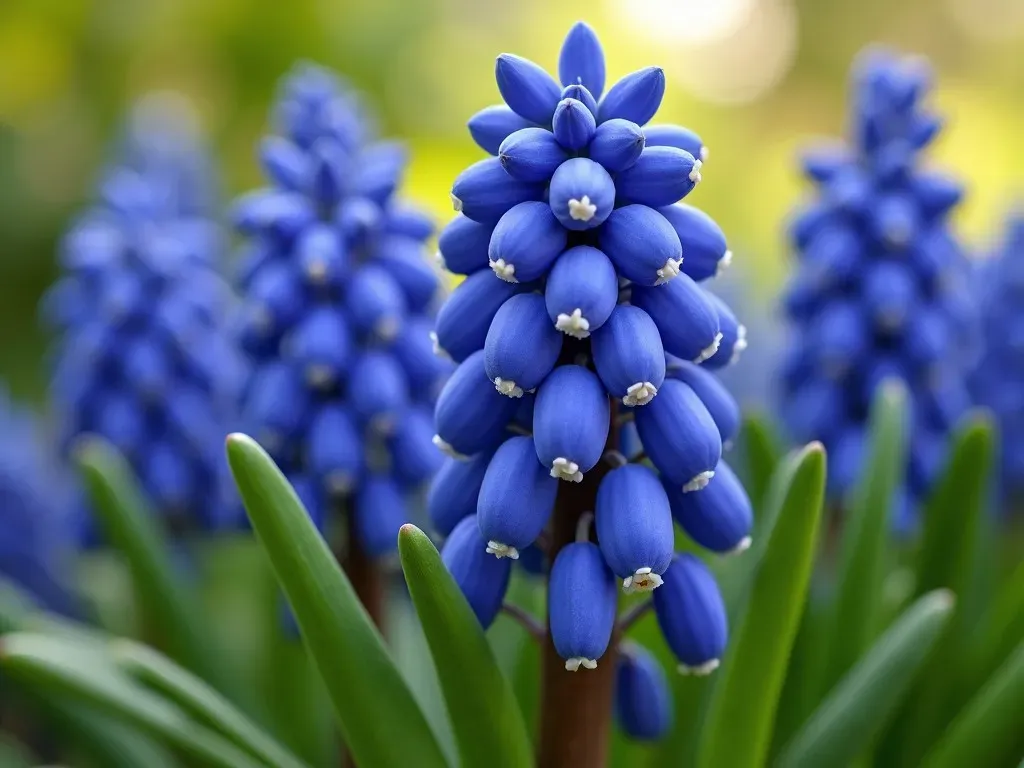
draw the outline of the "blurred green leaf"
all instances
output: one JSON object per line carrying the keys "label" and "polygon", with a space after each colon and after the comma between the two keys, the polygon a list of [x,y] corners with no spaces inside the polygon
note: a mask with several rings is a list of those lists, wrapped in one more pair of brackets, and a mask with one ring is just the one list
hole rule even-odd
{"label": "blurred green leaf", "polygon": [[62,724],[77,747],[86,755],[94,760],[93,764],[107,768],[175,768],[180,764],[163,745],[154,741],[133,726],[104,713],[96,711],[87,705],[50,696],[46,701],[47,714]]}
{"label": "blurred green leaf", "polygon": [[208,680],[217,681],[221,679],[212,642],[202,630],[206,626],[198,599],[175,574],[169,548],[157,523],[157,516],[149,506],[126,461],[111,445],[99,438],[88,437],[76,447],[75,459],[92,503],[92,507],[107,534],[127,560],[138,595],[138,606],[152,635],[148,640],[154,645],[166,649],[171,656]]}
{"label": "blurred green leaf", "polygon": [[266,552],[291,605],[304,640],[329,691],[346,744],[358,764],[376,768],[439,767],[447,764],[427,721],[389,655],[382,638],[295,493],[270,457],[248,436],[233,433],[227,440],[228,461],[256,534]]}
{"label": "blurred green leaf", "polygon": [[914,675],[926,658],[950,616],[955,601],[949,590],[938,590],[922,597],[895,622],[830,692],[808,721],[783,751],[775,765],[781,768],[812,768],[848,765],[867,749],[892,714],[911,684]]}
{"label": "blurred green leaf", "polygon": [[49,689],[84,702],[101,712],[106,712],[153,734],[199,759],[223,768],[262,768],[262,764],[254,760],[231,744],[187,717],[180,709],[137,685],[116,667],[112,659],[99,653],[91,646],[84,647],[71,639],[30,633],[11,633],[0,639],[0,666],[4,671],[41,689]]}
{"label": "blurred green leaf", "polygon": [[758,413],[748,413],[744,417],[740,435],[741,449],[743,458],[745,486],[758,516],[767,502],[767,496],[772,476],[782,457],[778,439],[773,430],[769,419]]}
{"label": "blurred green leaf", "polygon": [[398,536],[400,558],[410,593],[423,627],[439,677],[464,768],[491,768],[497,753],[503,766],[530,766],[533,762],[532,745],[511,687],[499,668],[482,629],[466,599],[443,563],[437,550],[427,536],[412,524],[402,526]]}
{"label": "blurred green leaf", "polygon": [[827,691],[852,667],[870,645],[879,628],[887,542],[889,538],[891,506],[904,473],[905,461],[907,394],[901,382],[889,380],[878,389],[873,403],[870,424],[870,445],[862,474],[844,516],[839,565],[836,576],[837,596],[829,641],[824,647],[828,650],[829,662],[822,690]]}
{"label": "blurred green leaf", "polygon": [[1021,718],[1024,711],[1024,642],[1020,642],[1014,652],[1000,668],[996,670],[985,685],[958,715],[932,748],[920,764],[925,768],[963,768],[967,766],[996,766],[1015,762],[1020,753],[1013,751],[1024,749],[1024,731],[1021,727]]}
{"label": "blurred green leaf", "polygon": [[210,727],[235,744],[268,765],[277,768],[303,768],[304,764],[251,722],[220,694],[204,682],[152,649],[129,640],[114,640],[109,649],[118,665],[130,675],[181,707],[196,720]]}
{"label": "blurred green leaf", "polygon": [[961,692],[966,697],[972,696],[1014,649],[1014,645],[1024,636],[1024,559],[1022,559],[998,592],[972,633],[967,659],[963,666]]}
{"label": "blurred green leaf", "polygon": [[17,741],[12,734],[0,732],[0,767],[5,768],[31,768],[34,763],[28,749]]}
{"label": "blurred green leaf", "polygon": [[761,561],[758,565],[748,600],[723,661],[722,674],[712,694],[698,752],[698,765],[704,768],[722,768],[726,766],[758,766],[764,763],[770,744],[772,725],[790,654],[805,603],[815,550],[824,494],[826,462],[823,446],[814,442],[802,450],[786,465],[779,467],[781,499],[777,520]]}

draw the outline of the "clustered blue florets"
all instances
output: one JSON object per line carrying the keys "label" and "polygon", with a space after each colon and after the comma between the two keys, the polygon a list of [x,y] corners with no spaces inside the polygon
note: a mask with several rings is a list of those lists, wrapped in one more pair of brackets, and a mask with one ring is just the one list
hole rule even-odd
{"label": "clustered blue florets", "polygon": [[817,186],[819,195],[796,216],[790,233],[800,261],[785,295],[785,311],[796,333],[781,375],[785,415],[793,437],[798,441],[821,440],[829,450],[830,494],[840,498],[858,477],[864,452],[866,424],[873,395],[881,382],[892,377],[905,383],[913,402],[910,450],[905,483],[893,512],[896,527],[905,530],[914,523],[916,505],[932,486],[942,466],[948,433],[970,403],[964,380],[974,326],[963,295],[967,264],[948,226],[948,213],[961,200],[961,185],[945,174],[917,169],[918,154],[936,137],[942,122],[922,104],[930,86],[930,71],[920,60],[900,60],[884,51],[869,51],[855,67],[853,121],[849,145],[808,154],[803,163],[805,173]]}
{"label": "clustered blue florets", "polygon": [[[698,135],[680,126],[648,126],[663,98],[666,77],[660,68],[643,68],[605,89],[604,53],[594,32],[582,23],[571,28],[560,53],[558,82],[533,62],[505,53],[496,59],[496,80],[505,104],[482,110],[468,121],[472,136],[492,157],[470,166],[455,180],[451,195],[457,216],[439,235],[439,259],[451,272],[467,275],[438,313],[434,336],[437,352],[460,363],[437,399],[435,444],[450,456],[432,487],[427,509],[447,541],[442,554],[484,626],[491,624],[503,600],[513,559],[541,569],[539,546],[563,483],[579,483],[605,459],[617,466],[601,478],[594,512],[595,544],[585,515],[576,541],[560,550],[549,568],[550,633],[569,670],[594,667],[608,648],[616,618],[617,579],[626,593],[653,591],[655,612],[670,645],[686,669],[703,673],[715,668],[726,641],[725,612],[714,578],[698,558],[674,553],[674,518],[697,543],[717,552],[740,551],[748,545],[752,511],[742,487],[721,457],[738,426],[738,408],[709,370],[727,366],[745,346],[745,330],[725,304],[698,283],[714,276],[731,259],[722,230],[706,214],[680,201],[697,186],[707,153]],[[619,443],[609,441],[625,412],[635,417]],[[632,446],[645,452],[651,465],[625,462]],[[634,696],[634,667],[627,665],[623,696]]]}
{"label": "clustered blue florets", "polygon": [[1000,484],[1004,496],[1017,496],[1024,490],[1024,208],[1013,214],[1007,224],[1005,236],[997,252],[977,264],[974,284],[977,304],[980,312],[985,349],[971,378],[971,390],[976,402],[992,410],[998,424],[1001,438],[1001,461]]}
{"label": "clustered blue florets", "polygon": [[319,527],[330,510],[352,501],[353,526],[366,553],[377,557],[395,549],[398,528],[408,520],[407,494],[432,476],[441,460],[431,443],[433,401],[451,365],[434,356],[429,336],[440,280],[423,256],[423,245],[434,229],[429,217],[394,200],[406,163],[406,151],[398,144],[372,141],[371,123],[352,93],[327,70],[303,65],[285,80],[276,113],[278,134],[264,140],[260,159],[271,186],[246,195],[235,207],[236,226],[250,238],[239,278],[245,298],[240,341],[257,366],[245,398],[245,422],[290,478]]}
{"label": "clustered blue florets", "polygon": [[[59,258],[65,274],[44,300],[44,314],[61,333],[51,391],[64,451],[82,434],[96,434],[108,440],[127,457],[158,510],[176,525],[219,528],[237,524],[241,510],[230,486],[222,444],[246,369],[228,334],[232,300],[230,290],[217,271],[224,244],[214,205],[216,194],[209,173],[210,164],[187,113],[174,101],[156,96],[138,105],[130,120],[116,162],[103,176],[97,203],[78,220],[64,240]],[[87,526],[86,540],[94,535]]]}

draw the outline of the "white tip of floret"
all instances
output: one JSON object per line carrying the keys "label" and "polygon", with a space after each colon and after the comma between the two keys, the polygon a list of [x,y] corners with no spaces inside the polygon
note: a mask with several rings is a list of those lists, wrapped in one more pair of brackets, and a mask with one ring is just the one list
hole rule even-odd
{"label": "white tip of floret", "polygon": [[322,284],[326,279],[328,270],[326,262],[321,259],[315,259],[306,264],[306,274],[310,281],[316,284]]}
{"label": "white tip of floret", "polygon": [[663,584],[663,577],[653,572],[652,568],[646,567],[635,570],[634,574],[623,579],[623,592],[627,594],[652,591]]}
{"label": "white tip of floret", "polygon": [[468,460],[470,457],[460,453],[453,448],[449,443],[444,440],[438,435],[435,434],[432,439],[433,444],[446,455],[457,460]]}
{"label": "white tip of floret", "polygon": [[558,457],[552,462],[552,466],[550,472],[550,476],[570,482],[582,483],[583,474],[579,469],[579,465],[563,457]]}
{"label": "white tip of floret", "polygon": [[452,360],[450,354],[440,345],[438,336],[436,332],[431,331],[429,335],[432,342],[433,353],[439,357],[449,360]]}
{"label": "white tip of floret", "polygon": [[709,359],[717,353],[724,335],[720,332],[716,334],[716,335],[713,341],[709,346],[702,350],[700,354],[694,359],[694,363],[699,364]]}
{"label": "white tip of floret", "polygon": [[486,553],[494,555],[497,559],[507,558],[513,560],[519,560],[519,553],[517,548],[492,540],[488,540],[486,547]]}
{"label": "white tip of floret", "polygon": [[745,536],[731,549],[724,553],[726,555],[737,555],[749,549],[752,544],[752,538],[749,536]]}
{"label": "white tip of floret", "polygon": [[695,184],[700,183],[702,179],[701,172],[700,173],[703,164],[701,159],[696,159],[692,168],[689,174],[689,180]]}
{"label": "white tip of floret", "polygon": [[354,479],[351,473],[341,470],[335,470],[328,473],[324,479],[329,492],[335,495],[343,495],[347,494],[353,490],[355,485]]}
{"label": "white tip of floret", "polygon": [[305,373],[306,379],[310,386],[316,389],[320,389],[330,387],[334,382],[334,372],[330,366],[319,364],[312,364],[306,367]]}
{"label": "white tip of floret", "polygon": [[748,343],[746,338],[747,332],[745,326],[741,324],[737,329],[737,338],[733,348],[732,354],[729,361],[730,365],[735,364],[739,360],[742,353],[747,347]]}
{"label": "white tip of floret", "polygon": [[493,382],[497,391],[503,395],[513,398],[521,398],[525,391],[512,380],[505,380],[497,376]]}
{"label": "white tip of floret", "polygon": [[720,659],[713,659],[693,667],[681,663],[678,667],[678,671],[682,674],[686,675],[705,676],[709,674],[719,667],[720,663]]}
{"label": "white tip of floret", "polygon": [[447,270],[447,265],[443,254],[439,248],[436,252],[434,257],[435,263],[439,268],[443,270]]}
{"label": "white tip of floret", "polygon": [[568,201],[568,209],[570,217],[574,220],[586,222],[591,220],[596,214],[597,210],[597,206],[591,203],[589,196],[584,195],[581,199],[577,199],[573,198]]}
{"label": "white tip of floret", "polygon": [[567,671],[574,672],[580,669],[581,667],[587,669],[595,669],[597,666],[597,660],[580,657],[576,657],[565,660],[565,668]]}
{"label": "white tip of floret", "polygon": [[716,473],[712,470],[708,470],[698,474],[688,482],[682,486],[683,493],[698,491],[704,489],[708,485]]}
{"label": "white tip of floret", "polygon": [[626,394],[622,399],[622,403],[627,406],[641,406],[650,402],[656,395],[658,391],[656,387],[650,382],[637,382],[629,387]]}
{"label": "white tip of floret", "polygon": [[463,208],[463,204],[460,198],[458,198],[453,191],[450,195],[451,200],[454,211],[458,212],[462,212]]}
{"label": "white tip of floret", "polygon": [[386,341],[391,341],[396,338],[401,327],[401,323],[400,319],[394,316],[386,316],[379,319],[374,327],[374,333],[379,340]]}
{"label": "white tip of floret", "polygon": [[589,321],[584,317],[580,308],[576,308],[571,314],[560,313],[557,318],[555,325],[556,329],[566,334],[575,338],[581,339],[589,337],[590,333],[589,329],[590,325]]}
{"label": "white tip of floret", "polygon": [[666,283],[678,276],[680,272],[680,266],[683,262],[683,258],[675,259],[669,258],[662,267],[656,270],[657,277],[655,285],[661,285]]}
{"label": "white tip of floret", "polygon": [[504,259],[500,258],[496,260],[489,260],[489,266],[501,280],[511,283],[518,283],[515,273],[515,266],[511,264],[506,263]]}
{"label": "white tip of floret", "polygon": [[707,162],[709,155],[709,150],[706,146],[702,146],[699,151],[699,159],[702,163]]}
{"label": "white tip of floret", "polygon": [[731,250],[726,250],[716,265],[716,276],[719,276],[730,267],[733,259],[733,254]]}

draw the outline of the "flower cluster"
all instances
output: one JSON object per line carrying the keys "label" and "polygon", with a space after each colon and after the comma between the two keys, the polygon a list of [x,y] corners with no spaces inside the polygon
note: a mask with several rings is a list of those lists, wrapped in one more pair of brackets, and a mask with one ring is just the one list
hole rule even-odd
{"label": "flower cluster", "polygon": [[442,459],[431,444],[433,403],[451,365],[435,356],[429,336],[433,324],[431,311],[439,291],[438,275],[423,256],[424,242],[434,231],[430,218],[394,199],[407,159],[402,145],[373,141],[370,121],[351,92],[328,71],[304,64],[285,79],[276,112],[277,134],[264,139],[259,155],[270,185],[245,196],[235,205],[235,225],[250,239],[239,277],[244,296],[240,341],[256,365],[245,399],[244,417],[250,429],[290,478],[318,526],[323,527],[329,510],[351,505],[352,522],[364,551],[375,558],[395,549],[399,527],[408,520],[408,494],[432,476]]}
{"label": "flower cluster", "polygon": [[[693,555],[674,553],[674,519],[699,544],[718,553],[741,550],[749,544],[751,508],[740,484],[721,456],[738,425],[737,406],[709,370],[726,366],[745,345],[744,330],[726,304],[699,285],[731,260],[722,231],[707,215],[680,201],[700,182],[704,145],[693,131],[670,125],[648,125],[665,93],[665,73],[654,66],[626,76],[606,90],[603,51],[592,29],[581,23],[571,28],[560,53],[558,82],[535,63],[504,53],[496,59],[496,80],[505,104],[484,109],[468,121],[472,137],[493,156],[469,167],[455,181],[451,195],[457,215],[439,235],[440,258],[450,271],[467,276],[438,313],[434,338],[439,352],[460,363],[437,399],[435,444],[450,456],[433,484],[427,509],[446,540],[442,556],[486,628],[502,605],[512,562],[521,558],[536,570],[560,492],[585,482],[596,486],[595,509],[581,516],[576,540],[555,552],[549,571],[549,631],[567,670],[593,669],[610,645],[620,593],[651,593],[662,632],[685,668],[704,674],[717,665],[727,637],[723,602],[709,569]],[[626,421],[634,442],[650,462],[628,462],[619,427]]]}
{"label": "flower cluster", "polygon": [[1024,491],[1024,209],[1020,209],[1009,219],[1003,241],[995,254],[978,262],[975,277],[975,288],[986,346],[971,379],[972,393],[976,402],[991,409],[998,423],[1001,437],[1001,489],[1005,495],[1017,495]]}
{"label": "flower cluster", "polygon": [[913,401],[910,451],[904,487],[892,513],[898,530],[913,525],[916,504],[933,484],[942,468],[948,431],[970,404],[965,379],[974,326],[964,293],[966,262],[947,224],[948,214],[961,198],[961,185],[945,174],[916,168],[919,155],[938,134],[942,122],[923,103],[930,86],[930,70],[918,60],[902,60],[879,49],[864,54],[855,68],[853,118],[849,145],[816,151],[804,157],[804,172],[816,184],[818,196],[796,215],[790,234],[800,262],[784,296],[784,308],[795,334],[783,366],[781,387],[786,419],[793,437],[798,441],[821,440],[829,450],[830,494],[840,498],[857,478],[864,453],[866,424],[873,395],[882,381],[893,377],[905,383]]}
{"label": "flower cluster", "polygon": [[51,391],[65,452],[84,434],[96,434],[108,440],[126,456],[158,510],[175,526],[218,528],[236,524],[242,510],[232,492],[223,453],[223,439],[233,426],[228,422],[243,381],[245,367],[228,334],[233,303],[229,288],[217,272],[225,243],[212,204],[215,197],[208,174],[209,164],[188,115],[176,102],[153,96],[139,104],[130,119],[117,162],[103,175],[97,203],[74,224],[61,246],[60,261],[65,274],[44,299],[44,315],[60,332]]}
{"label": "flower cluster", "polygon": [[74,611],[74,601],[63,571],[64,561],[74,548],[74,531],[79,521],[69,518],[71,507],[67,502],[66,486],[52,457],[48,453],[34,416],[11,401],[5,389],[0,385],[0,580],[8,580],[24,590],[47,609],[65,613]]}

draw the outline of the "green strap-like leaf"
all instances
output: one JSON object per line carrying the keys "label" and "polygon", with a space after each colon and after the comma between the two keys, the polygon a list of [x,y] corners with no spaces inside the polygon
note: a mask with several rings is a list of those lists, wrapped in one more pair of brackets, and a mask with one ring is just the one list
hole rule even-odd
{"label": "green strap-like leaf", "polygon": [[221,768],[265,768],[265,766],[231,744],[187,717],[179,708],[137,685],[118,668],[111,659],[99,653],[91,646],[84,647],[67,638],[27,633],[12,633],[0,639],[0,669],[39,688],[52,690],[84,701],[102,712],[106,712],[149,732],[201,760]]}
{"label": "green strap-like leaf", "polygon": [[829,690],[856,662],[871,644],[879,629],[886,550],[890,527],[890,510],[899,483],[905,473],[905,456],[907,405],[906,389],[899,381],[886,381],[878,390],[873,405],[870,429],[870,447],[860,480],[854,492],[852,503],[844,516],[840,562],[836,578],[838,592],[830,638],[826,647],[830,659],[822,690]]}
{"label": "green strap-like leaf", "polygon": [[423,714],[390,657],[382,639],[291,486],[268,455],[250,437],[236,433],[228,438],[226,454],[256,535],[267,554],[293,610],[305,642],[328,689],[346,744],[358,765],[376,768],[433,768],[447,765],[444,756]]}
{"label": "green strap-like leaf", "polygon": [[740,444],[743,460],[745,486],[756,511],[759,515],[767,500],[767,496],[772,476],[782,457],[777,436],[773,432],[770,421],[761,414],[747,413],[744,418],[740,436]]}
{"label": "green strap-like leaf", "polygon": [[47,714],[65,728],[77,748],[93,759],[93,764],[105,768],[176,768],[179,764],[167,748],[133,726],[81,703],[49,695],[44,702]]}
{"label": "green strap-like leaf", "polygon": [[1024,636],[1024,560],[1021,560],[1003,584],[977,625],[977,631],[972,633],[969,651],[960,676],[962,695],[966,698],[974,695],[983,683],[1008,656],[1013,651],[1015,643]]}
{"label": "green strap-like leaf", "polygon": [[482,629],[466,599],[443,563],[438,552],[427,536],[413,525],[404,525],[398,535],[399,549],[404,574],[436,667],[464,768],[493,768],[497,757],[502,766],[528,768],[533,762],[531,743],[511,686],[500,670]]}
{"label": "green strap-like leaf", "polygon": [[176,665],[167,658],[147,647],[128,640],[116,640],[111,645],[111,653],[119,665],[128,673],[180,706],[195,719],[209,726],[241,748],[273,768],[304,768],[304,764],[251,722],[220,694],[203,681]]}
{"label": "green strap-like leaf", "polygon": [[1021,727],[1024,710],[1024,642],[1020,642],[1014,652],[956,718],[929,752],[921,764],[923,768],[963,768],[967,766],[996,766],[1015,762],[1020,753],[1012,751],[1024,749],[1024,732]]}
{"label": "green strap-like leaf", "polygon": [[946,590],[938,590],[922,597],[897,620],[828,695],[817,710],[784,750],[776,765],[780,768],[814,768],[848,765],[868,748],[894,711],[948,620],[953,607],[953,595]]}
{"label": "green strap-like leaf", "polygon": [[[783,485],[782,503],[762,560],[758,566],[746,605],[724,659],[721,673],[711,697],[698,754],[698,764],[701,768],[750,767],[763,765],[769,748],[772,725],[789,657],[804,606],[815,550],[824,493],[826,463],[824,449],[815,442],[801,451],[796,458],[789,481]],[[789,469],[784,466],[778,471],[789,475]]]}

